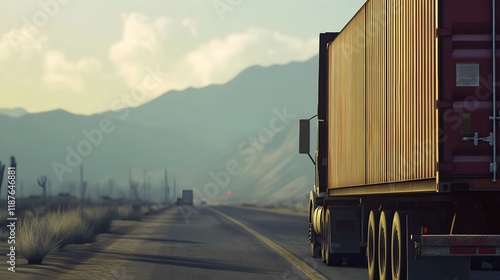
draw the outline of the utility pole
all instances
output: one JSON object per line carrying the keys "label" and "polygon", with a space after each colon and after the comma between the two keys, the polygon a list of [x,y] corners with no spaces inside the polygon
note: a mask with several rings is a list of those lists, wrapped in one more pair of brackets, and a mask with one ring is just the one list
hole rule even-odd
{"label": "utility pole", "polygon": [[170,198],[170,189],[168,183],[167,169],[165,169],[164,178],[164,192],[165,198],[164,196],[165,202],[169,202]]}
{"label": "utility pole", "polygon": [[147,174],[147,179],[146,177],[147,183],[146,182],[147,191],[148,201],[151,201],[151,181],[150,174]]}
{"label": "utility pole", "polygon": [[175,177],[173,182],[174,186],[174,199],[177,199],[176,190],[176,180]]}
{"label": "utility pole", "polygon": [[88,182],[84,181],[83,169],[83,165],[84,164],[80,165],[80,177],[81,195],[81,200],[84,201],[85,199],[86,193],[86,189],[87,183]]}

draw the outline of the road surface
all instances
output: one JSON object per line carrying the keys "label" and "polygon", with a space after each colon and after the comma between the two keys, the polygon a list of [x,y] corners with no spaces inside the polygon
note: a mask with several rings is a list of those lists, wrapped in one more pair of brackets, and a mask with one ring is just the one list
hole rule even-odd
{"label": "road surface", "polygon": [[[160,214],[148,217],[142,221],[121,223],[110,233],[101,235],[95,244],[83,245],[70,245],[62,251],[49,256],[42,266],[21,266],[14,278],[9,273],[7,278],[4,271],[0,272],[0,279],[60,279],[60,280],[87,279],[134,280],[145,279],[282,279],[292,280],[313,279],[330,279],[345,280],[368,279],[366,267],[328,267],[319,260],[310,258],[307,240],[306,216],[289,215],[246,208],[219,206],[200,210],[192,208],[171,208]],[[474,279],[500,279],[500,272],[474,272]]]}

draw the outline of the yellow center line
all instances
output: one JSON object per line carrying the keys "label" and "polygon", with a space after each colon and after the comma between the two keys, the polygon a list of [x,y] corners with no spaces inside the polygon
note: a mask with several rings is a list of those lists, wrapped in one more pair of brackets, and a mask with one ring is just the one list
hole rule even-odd
{"label": "yellow center line", "polygon": [[230,217],[223,213],[219,211],[212,208],[206,208],[220,215],[243,228],[245,230],[256,237],[263,242],[272,249],[278,253],[295,267],[311,279],[318,280],[329,280],[325,276],[314,269],[284,248],[263,235],[242,223],[235,219]]}

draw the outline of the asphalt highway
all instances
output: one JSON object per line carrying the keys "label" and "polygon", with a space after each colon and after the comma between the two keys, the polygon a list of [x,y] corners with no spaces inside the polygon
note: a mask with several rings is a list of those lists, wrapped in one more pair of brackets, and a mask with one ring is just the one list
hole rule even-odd
{"label": "asphalt highway", "polygon": [[[323,279],[349,280],[368,279],[366,266],[354,267],[349,266],[331,267],[327,266],[319,259],[311,259],[307,239],[307,217],[302,215],[286,214],[250,208],[225,206],[213,206],[201,209],[184,206],[171,208],[163,212],[140,221],[121,222],[110,233],[102,234],[95,243],[84,245],[70,245],[62,251],[49,256],[42,266],[23,266],[18,274],[3,278],[7,274],[0,273],[1,279],[45,279],[74,280],[79,279],[128,280],[151,279],[185,279],[189,280],[210,279],[224,280],[241,279],[273,279],[290,280]],[[479,280],[500,279],[500,273],[491,271],[473,271],[470,280]]]}

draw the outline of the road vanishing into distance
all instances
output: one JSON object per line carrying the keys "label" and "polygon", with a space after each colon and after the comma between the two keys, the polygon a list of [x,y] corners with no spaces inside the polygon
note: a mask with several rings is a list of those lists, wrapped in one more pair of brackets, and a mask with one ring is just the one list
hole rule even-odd
{"label": "road vanishing into distance", "polygon": [[[284,214],[280,213],[241,207],[219,206],[200,209],[185,206],[170,208],[163,212],[146,218],[141,221],[130,221],[113,228],[110,233],[102,234],[96,243],[85,245],[70,245],[62,251],[48,257],[42,266],[25,266],[19,268],[18,279],[58,279],[62,280],[85,279],[133,280],[146,279],[224,279],[273,279],[294,280],[311,279],[364,280],[368,279],[366,267],[328,267],[319,259],[311,259],[307,239],[307,217],[302,215]],[[500,272],[484,271],[473,271],[471,279],[500,279]]]}

